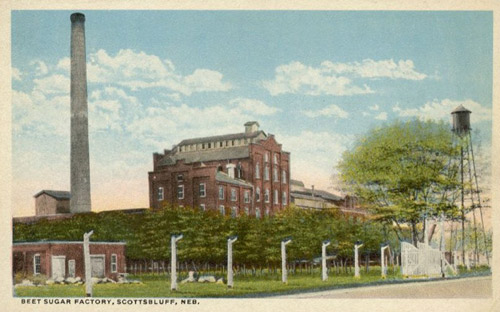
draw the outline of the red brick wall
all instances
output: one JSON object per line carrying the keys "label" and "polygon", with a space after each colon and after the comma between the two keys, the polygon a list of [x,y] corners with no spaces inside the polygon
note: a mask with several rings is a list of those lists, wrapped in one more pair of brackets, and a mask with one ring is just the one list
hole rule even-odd
{"label": "red brick wall", "polygon": [[[84,279],[84,270],[83,243],[41,243],[39,244],[13,245],[13,254],[17,254],[16,259],[22,259],[26,253],[25,264],[25,269],[28,275],[33,274],[33,258],[36,253],[40,254],[41,258],[41,273],[50,278],[52,274],[51,267],[51,256],[65,256],[66,277],[68,276],[69,260],[75,260],[75,275]],[[91,243],[89,247],[91,255],[103,254],[105,257],[105,276],[111,278],[116,279],[119,273],[125,273],[125,245],[121,244],[97,244]],[[111,273],[111,254],[117,254],[117,273]],[[14,264],[14,268],[19,268],[23,265]]]}
{"label": "red brick wall", "polygon": [[[149,186],[150,206],[156,210],[168,203],[185,206],[196,207],[205,204],[206,209],[218,210],[220,205],[224,205],[229,212],[231,207],[236,206],[242,214],[247,206],[251,215],[255,215],[255,208],[259,207],[262,216],[268,208],[271,215],[289,205],[289,181],[290,177],[289,154],[282,151],[282,146],[275,141],[274,136],[270,135],[266,140],[262,140],[257,143],[248,145],[250,156],[247,158],[205,162],[201,168],[199,163],[191,164],[186,164],[182,161],[178,161],[175,165],[160,167],[156,166],[161,156],[154,153],[154,171],[149,173]],[[217,168],[221,168],[225,173],[228,162],[241,167],[242,171],[241,178],[254,185],[254,189],[235,185],[230,186],[238,189],[238,198],[236,202],[230,201],[230,191],[227,184],[217,182],[215,178]],[[224,185],[226,194],[223,201],[218,200],[218,185]],[[206,183],[206,198],[199,198],[199,183]],[[184,187],[184,199],[177,199],[177,188],[181,183]],[[251,203],[243,203],[243,196],[245,189],[251,192]],[[255,201],[254,191],[257,186],[261,189],[261,198],[259,202]],[[158,187],[164,187],[164,201],[158,201]],[[269,181],[264,181],[263,177],[266,164],[269,166]],[[264,195],[265,189],[269,189],[270,195],[269,203],[264,203]],[[260,165],[260,178],[255,178],[255,166],[258,161]],[[273,168],[278,167],[278,181],[273,181]],[[274,190],[278,190],[278,204],[273,203]],[[286,171],[286,184],[281,181],[282,169]],[[287,201],[285,206],[282,202],[282,192],[286,192]],[[179,183],[177,179],[178,174],[183,174],[183,182]],[[265,153],[269,153],[269,161],[265,163],[264,158]],[[278,158],[278,164],[274,164],[274,153]]]}

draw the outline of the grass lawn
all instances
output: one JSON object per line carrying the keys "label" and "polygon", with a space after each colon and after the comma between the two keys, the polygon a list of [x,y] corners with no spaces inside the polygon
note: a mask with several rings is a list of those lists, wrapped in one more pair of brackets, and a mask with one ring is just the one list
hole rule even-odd
{"label": "grass lawn", "polygon": [[[409,281],[401,276],[398,269],[395,274],[390,267],[386,280],[380,277],[380,267],[371,267],[367,274],[363,268],[361,272],[361,278],[355,279],[352,273],[345,273],[337,275],[331,271],[328,281],[322,282],[319,270],[315,270],[314,274],[308,273],[288,274],[288,284],[281,283],[281,274],[265,274],[261,276],[234,275],[234,288],[228,289],[226,284],[206,283],[178,283],[178,290],[174,292],[170,291],[170,279],[162,274],[146,274],[134,276],[129,276],[129,279],[141,280],[142,284],[100,284],[94,285],[93,293],[94,297],[192,297],[196,298],[209,297],[254,297],[265,296],[295,292],[312,291],[340,288],[355,287],[389,283],[395,283]],[[85,285],[46,285],[37,287],[27,286],[15,288],[16,297],[85,297]],[[470,271],[460,270],[460,277],[491,274],[490,268],[478,268]],[[180,274],[179,281],[187,276]]]}
{"label": "grass lawn", "polygon": [[[380,275],[380,268],[372,268],[368,274],[361,269],[361,278],[355,280],[353,273],[336,275],[331,273],[328,280],[323,283],[319,271],[312,273],[306,273],[288,274],[288,284],[281,283],[281,275],[248,276],[234,275],[234,288],[228,289],[226,284],[204,283],[192,283],[178,284],[178,290],[174,292],[170,291],[170,279],[162,275],[144,275],[132,276],[128,278],[140,280],[143,284],[100,284],[94,285],[93,293],[94,297],[216,297],[249,297],[267,294],[276,294],[306,290],[311,290],[329,289],[345,287],[352,287],[377,283],[385,283],[402,279],[399,273],[393,274],[391,268],[388,273],[387,279],[383,280]],[[85,293],[85,285],[49,285],[34,287],[25,286],[14,289],[17,297],[83,297]]]}

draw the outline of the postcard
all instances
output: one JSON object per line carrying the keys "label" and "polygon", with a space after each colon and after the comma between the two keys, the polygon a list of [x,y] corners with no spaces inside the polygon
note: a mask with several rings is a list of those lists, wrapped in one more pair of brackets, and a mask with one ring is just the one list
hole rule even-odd
{"label": "postcard", "polygon": [[202,2],[192,3],[59,3],[43,5],[31,2],[2,2],[3,55],[2,59],[3,127],[3,240],[2,299],[14,310],[174,309],[229,310],[251,309],[378,310],[427,309],[454,311],[492,311],[498,308],[496,235],[496,142],[494,77],[498,76],[494,50],[499,37],[494,25],[499,10],[491,0],[470,6],[455,2],[423,7],[413,4],[321,2],[315,4]]}

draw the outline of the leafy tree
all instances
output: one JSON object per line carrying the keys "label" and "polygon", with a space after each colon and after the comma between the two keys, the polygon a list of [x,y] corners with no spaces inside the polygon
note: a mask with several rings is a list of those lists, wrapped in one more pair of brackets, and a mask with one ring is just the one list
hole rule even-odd
{"label": "leafy tree", "polygon": [[415,120],[404,122],[398,121],[380,128],[374,129],[360,139],[351,150],[345,152],[339,166],[342,181],[351,191],[364,200],[368,208],[374,212],[379,220],[397,225],[397,233],[402,234],[401,224],[410,224],[413,243],[423,239],[424,227],[420,239],[418,233],[419,225],[425,217],[438,217],[442,212],[451,217],[458,215],[458,209],[454,203],[459,184],[457,163],[450,161],[459,155],[459,148],[453,144],[452,132],[447,124],[431,121]]}

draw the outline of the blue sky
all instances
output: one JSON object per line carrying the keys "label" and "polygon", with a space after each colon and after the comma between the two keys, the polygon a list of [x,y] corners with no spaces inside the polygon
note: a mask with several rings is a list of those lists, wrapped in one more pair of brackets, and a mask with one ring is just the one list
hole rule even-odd
{"label": "blue sky", "polygon": [[[152,153],[161,151],[185,138],[228,133],[241,132],[245,121],[258,120],[263,130],[274,135],[292,155],[292,177],[324,189],[332,187],[330,178],[342,153],[358,137],[370,129],[396,119],[425,118],[450,120],[450,111],[461,103],[472,111],[473,128],[478,130],[483,145],[487,150],[491,144],[492,64],[492,12],[318,11],[85,11],[86,25],[92,194],[93,210],[139,207],[148,207],[147,171],[152,170]],[[70,11],[14,11],[12,15],[13,119],[13,189],[14,215],[31,215],[34,210],[33,195],[41,189],[69,189],[69,67]]]}

